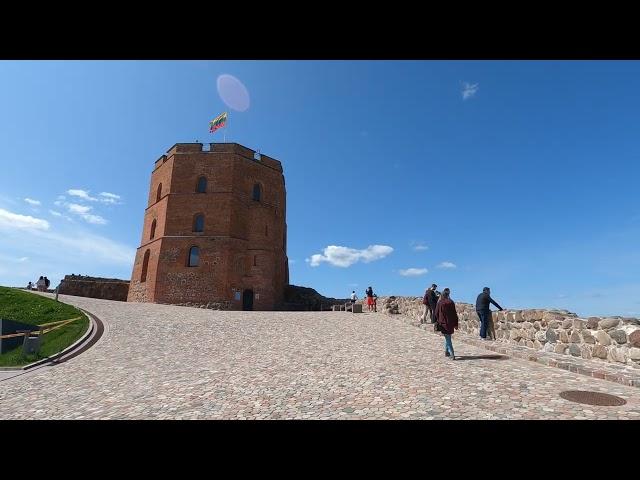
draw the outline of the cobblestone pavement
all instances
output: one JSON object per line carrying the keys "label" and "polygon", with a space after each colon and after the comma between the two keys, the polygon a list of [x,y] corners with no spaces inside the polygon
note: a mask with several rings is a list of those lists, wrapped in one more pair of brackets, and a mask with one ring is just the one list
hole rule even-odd
{"label": "cobblestone pavement", "polygon": [[[353,314],[342,312],[225,312],[150,304],[134,304],[60,295],[60,300],[84,308],[101,318],[105,324],[105,334],[97,344],[71,361],[0,382],[0,419],[428,419],[640,419],[640,394],[638,389],[514,358],[495,360],[480,357],[493,355],[485,349],[455,341],[456,355],[466,359],[455,361],[445,358],[442,338],[408,325],[403,319],[377,314]],[[625,397],[627,404],[620,407],[597,407],[570,402],[559,397],[563,390],[592,390]]]}

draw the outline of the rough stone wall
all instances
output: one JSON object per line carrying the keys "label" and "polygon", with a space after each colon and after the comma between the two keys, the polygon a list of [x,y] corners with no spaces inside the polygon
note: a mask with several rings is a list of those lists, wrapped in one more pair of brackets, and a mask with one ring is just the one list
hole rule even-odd
{"label": "rough stone wall", "polygon": [[[157,161],[151,179],[148,208],[145,213],[141,245],[138,250],[132,274],[129,301],[144,301],[175,304],[226,305],[230,301],[231,309],[242,310],[242,295],[247,289],[254,292],[253,310],[272,310],[282,303],[288,278],[288,263],[286,255],[286,194],[280,162],[263,155],[259,161],[254,160],[253,151],[236,144],[211,144],[210,150],[202,150],[202,144],[177,144]],[[188,256],[192,245],[200,248],[200,264],[196,267],[188,267]],[[204,232],[194,232],[194,219],[197,214],[204,215]],[[141,281],[143,258],[148,249],[150,253],[146,281]],[[251,199],[255,182],[261,185],[262,194],[259,202]],[[196,193],[196,187],[201,176],[207,179],[206,193]],[[162,182],[162,197],[157,199],[157,187]],[[156,221],[155,236],[151,238],[153,220]]]}
{"label": "rough stone wall", "polygon": [[126,301],[129,289],[129,281],[117,279],[112,279],[75,275],[66,275],[63,280],[58,291],[61,294],[103,299],[110,300]]}
{"label": "rough stone wall", "polygon": [[[496,341],[521,345],[538,350],[609,362],[616,362],[640,368],[640,319],[627,317],[593,317],[583,318],[565,310],[527,309],[523,310],[508,310],[493,313]],[[378,304],[382,306],[381,311],[388,314],[401,314],[415,320],[419,319],[423,312],[422,297],[394,297],[380,297]],[[456,309],[459,315],[460,331],[479,336],[479,321],[474,305],[456,302]]]}

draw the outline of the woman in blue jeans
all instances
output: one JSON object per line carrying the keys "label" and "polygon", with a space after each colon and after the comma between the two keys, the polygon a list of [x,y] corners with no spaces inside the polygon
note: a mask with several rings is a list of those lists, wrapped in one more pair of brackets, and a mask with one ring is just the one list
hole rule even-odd
{"label": "woman in blue jeans", "polygon": [[454,302],[450,298],[450,288],[445,288],[442,293],[441,297],[436,307],[436,320],[439,325],[439,329],[443,334],[445,338],[445,356],[451,357],[451,360],[455,360],[455,356],[451,338],[451,336],[458,327],[459,321]]}

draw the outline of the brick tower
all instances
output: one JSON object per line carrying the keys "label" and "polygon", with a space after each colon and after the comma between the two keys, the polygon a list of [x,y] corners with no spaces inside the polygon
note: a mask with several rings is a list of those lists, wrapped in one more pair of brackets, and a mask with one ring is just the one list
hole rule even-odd
{"label": "brick tower", "polygon": [[284,176],[280,162],[235,143],[213,143],[204,148],[201,143],[175,145],[156,162],[151,178],[148,206],[145,211],[141,244],[137,251],[127,300],[131,302],[149,302],[173,304],[208,304],[234,310],[276,310],[283,301],[284,289],[289,280],[286,250],[286,196]]}

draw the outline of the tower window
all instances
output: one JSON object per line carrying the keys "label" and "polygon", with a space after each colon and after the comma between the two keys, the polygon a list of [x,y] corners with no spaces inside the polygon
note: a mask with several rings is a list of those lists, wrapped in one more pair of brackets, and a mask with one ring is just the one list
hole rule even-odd
{"label": "tower window", "polygon": [[198,214],[194,216],[193,231],[196,232],[203,232],[204,228],[204,215],[202,214]]}
{"label": "tower window", "polygon": [[143,260],[141,277],[140,281],[142,282],[146,282],[147,273],[150,254],[150,250],[148,249],[147,249],[144,255]]}
{"label": "tower window", "polygon": [[189,251],[188,265],[186,266],[193,267],[199,266],[199,247],[196,246],[192,246]]}
{"label": "tower window", "polygon": [[158,185],[157,192],[156,202],[160,201],[162,193],[162,183],[161,183]]}
{"label": "tower window", "polygon": [[152,222],[151,227],[150,235],[150,239],[153,239],[155,236],[156,227],[157,223],[155,218]]}
{"label": "tower window", "polygon": [[253,187],[253,192],[252,197],[254,201],[256,201],[260,202],[261,200],[261,188],[260,184],[256,183]]}
{"label": "tower window", "polygon": [[199,193],[206,193],[207,187],[207,181],[206,177],[202,176],[198,178],[198,180],[196,192]]}

